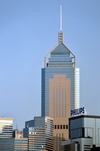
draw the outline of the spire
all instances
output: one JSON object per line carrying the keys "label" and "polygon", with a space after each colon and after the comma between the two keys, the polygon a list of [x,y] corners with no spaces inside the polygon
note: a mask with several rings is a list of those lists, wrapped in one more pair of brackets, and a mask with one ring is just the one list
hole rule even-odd
{"label": "spire", "polygon": [[63,43],[64,37],[63,38],[62,25],[62,5],[60,5],[60,32],[58,32],[58,43]]}
{"label": "spire", "polygon": [[62,31],[62,5],[60,5],[60,31]]}

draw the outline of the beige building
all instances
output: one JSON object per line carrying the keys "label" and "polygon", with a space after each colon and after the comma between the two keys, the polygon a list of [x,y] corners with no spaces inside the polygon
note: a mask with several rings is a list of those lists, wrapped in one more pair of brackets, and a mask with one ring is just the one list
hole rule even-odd
{"label": "beige building", "polygon": [[23,131],[18,131],[20,130],[16,129],[13,131],[13,137],[16,138],[23,138]]}
{"label": "beige building", "polygon": [[13,118],[4,117],[0,117],[0,138],[12,138],[13,134]]}
{"label": "beige building", "polygon": [[[62,140],[67,139],[68,139],[68,120],[67,120],[70,116],[70,79],[67,79],[65,74],[58,74],[56,75],[55,73],[54,78],[55,79],[50,79],[49,82],[50,90],[49,88],[50,96],[49,109],[49,113],[50,117],[53,117],[54,123],[54,139],[56,142],[54,146],[55,149],[56,147],[58,151],[59,149],[59,145],[57,144],[61,144]],[[67,93],[67,95],[65,94]],[[66,98],[65,96],[66,95]]]}

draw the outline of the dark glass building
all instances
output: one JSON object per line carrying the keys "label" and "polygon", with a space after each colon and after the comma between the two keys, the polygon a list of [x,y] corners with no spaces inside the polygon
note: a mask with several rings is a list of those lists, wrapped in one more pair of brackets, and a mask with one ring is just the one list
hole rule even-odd
{"label": "dark glass building", "polygon": [[78,116],[69,118],[69,137],[70,139],[83,138],[92,138],[93,144],[91,144],[97,147],[100,147],[100,116],[86,115],[80,115],[82,116]]}

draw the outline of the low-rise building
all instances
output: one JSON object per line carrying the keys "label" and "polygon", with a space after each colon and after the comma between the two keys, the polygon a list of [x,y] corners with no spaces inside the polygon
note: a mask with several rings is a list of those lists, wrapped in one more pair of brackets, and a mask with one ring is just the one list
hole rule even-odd
{"label": "low-rise building", "polygon": [[23,136],[28,138],[28,145],[29,143],[28,150],[31,151],[29,150],[37,151],[44,150],[42,151],[50,150],[48,151],[53,151],[53,119],[49,117],[35,117],[34,120],[29,121],[28,123],[28,120],[25,124],[26,127],[25,127],[23,131],[24,135]]}
{"label": "low-rise building", "polygon": [[73,145],[74,149],[73,151],[90,151],[90,150],[93,146],[98,147],[100,147],[100,116],[86,115],[81,115],[79,116],[74,116],[69,118],[69,140],[63,141],[63,150],[66,151],[67,151],[68,146],[69,147],[69,151],[72,151],[71,148]]}
{"label": "low-rise building", "polygon": [[16,128],[13,132],[13,138],[23,138],[23,131],[21,131],[17,129]]}
{"label": "low-rise building", "polygon": [[0,138],[0,151],[28,151],[28,138]]}
{"label": "low-rise building", "polygon": [[12,138],[13,136],[13,118],[4,117],[0,117],[0,138]]}

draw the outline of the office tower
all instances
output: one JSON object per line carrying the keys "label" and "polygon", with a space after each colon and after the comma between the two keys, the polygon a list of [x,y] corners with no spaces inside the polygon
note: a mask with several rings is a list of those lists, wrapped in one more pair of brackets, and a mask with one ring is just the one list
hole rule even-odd
{"label": "office tower", "polygon": [[42,70],[42,92],[41,111],[42,111],[41,115],[43,116],[47,116],[53,118],[54,122],[54,136],[57,138],[68,139],[68,119],[70,116],[70,110],[77,108],[79,108],[80,104],[79,103],[79,70],[80,69],[76,68],[76,58],[74,54],[65,46],[64,41],[64,34],[62,31],[62,26],[61,24],[60,31],[58,34],[58,44],[45,56],[44,61],[44,67]]}
{"label": "office tower", "polygon": [[23,132],[24,133],[24,137],[27,137],[28,139],[28,150],[31,151],[29,150],[40,151],[40,150],[47,151],[45,150],[53,151],[53,119],[48,117],[35,117],[34,120],[28,121],[25,123],[25,128]]}
{"label": "office tower", "polygon": [[0,117],[0,138],[12,138],[13,136],[13,119],[12,118],[4,117]]}

